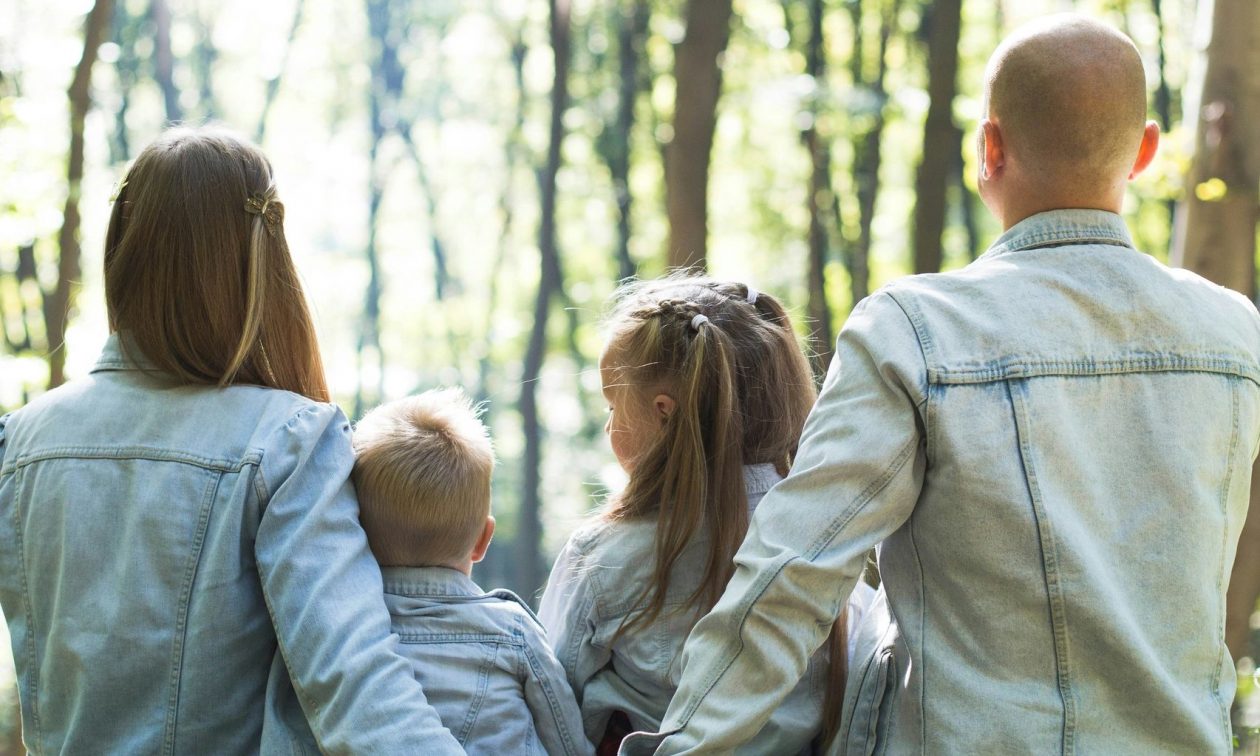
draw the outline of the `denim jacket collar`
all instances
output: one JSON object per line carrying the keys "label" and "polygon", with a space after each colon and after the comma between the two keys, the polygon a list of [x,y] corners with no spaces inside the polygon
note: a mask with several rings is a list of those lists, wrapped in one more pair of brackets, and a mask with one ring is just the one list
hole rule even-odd
{"label": "denim jacket collar", "polygon": [[382,567],[385,593],[413,597],[480,597],[485,593],[470,577],[459,570],[445,567]]}
{"label": "denim jacket collar", "polygon": [[1134,248],[1131,237],[1122,217],[1112,212],[1090,209],[1063,209],[1043,212],[1031,216],[1017,223],[1000,236],[983,255],[981,259],[988,259],[1012,252],[1052,246],[1099,244]]}
{"label": "denim jacket collar", "polygon": [[111,370],[154,370],[155,366],[144,355],[141,351],[133,346],[124,351],[121,341],[121,332],[115,331],[110,334],[102,350],[101,354],[91,372],[95,372]]}

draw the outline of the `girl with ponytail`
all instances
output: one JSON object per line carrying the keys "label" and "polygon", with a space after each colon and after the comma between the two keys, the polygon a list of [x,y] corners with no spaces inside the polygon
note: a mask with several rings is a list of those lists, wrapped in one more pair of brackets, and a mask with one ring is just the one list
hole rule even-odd
{"label": "girl with ponytail", "polygon": [[[683,645],[691,628],[714,604],[734,571],[733,558],[748,528],[750,515],[765,492],[789,471],[805,419],[815,400],[815,385],[785,310],[775,298],[744,285],[680,274],[659,280],[626,284],[616,293],[600,370],[610,414],[605,431],[630,482],[595,522],[575,532],[559,556],[542,599],[540,615],[580,703],[588,738],[610,753],[631,730],[656,731],[678,683]],[[833,630],[831,642],[816,654],[803,678],[748,749],[752,753],[797,753],[828,740],[838,724],[848,652],[846,637],[874,593],[860,584]]]}

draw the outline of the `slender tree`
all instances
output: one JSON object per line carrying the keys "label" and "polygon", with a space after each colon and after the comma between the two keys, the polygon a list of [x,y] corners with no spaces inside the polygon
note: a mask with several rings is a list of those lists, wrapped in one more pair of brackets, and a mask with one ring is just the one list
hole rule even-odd
{"label": "slender tree", "polygon": [[630,253],[632,197],[629,182],[631,147],[636,105],[639,96],[651,80],[641,75],[641,61],[650,18],[650,4],[644,0],[616,0],[611,7],[611,23],[617,36],[617,108],[611,123],[605,125],[604,135],[599,141],[600,151],[608,167],[616,201],[618,234],[615,253],[619,278],[625,279],[636,274],[637,267]]}
{"label": "slender tree", "polygon": [[151,0],[150,11],[150,18],[154,28],[154,76],[162,93],[167,122],[180,122],[184,118],[179,89],[174,80],[174,57],[171,41],[171,30],[172,16],[167,0]]}
{"label": "slender tree", "polygon": [[670,231],[668,262],[671,267],[688,267],[705,268],[707,252],[707,189],[721,79],[720,57],[728,44],[733,0],[687,0],[685,38],[676,46],[674,75],[676,87],[673,129],[673,138],[666,150],[666,200]]}
{"label": "slender tree", "polygon": [[852,302],[854,306],[869,293],[869,256],[872,243],[872,227],[876,202],[880,185],[880,170],[882,163],[882,138],[886,120],[887,93],[885,83],[888,66],[888,49],[900,12],[900,0],[875,0],[881,18],[877,46],[876,69],[874,76],[868,81],[864,73],[863,2],[856,0],[849,5],[854,31],[854,60],[851,64],[850,72],[855,88],[867,88],[875,104],[869,126],[863,130],[855,130],[853,137],[853,172],[858,204],[859,228],[858,237],[846,260],[850,273]]}
{"label": "slender tree", "polygon": [[113,0],[96,0],[86,19],[83,52],[68,91],[70,110],[70,147],[67,172],[67,196],[59,238],[58,277],[51,296],[46,298],[44,315],[49,349],[49,388],[56,387],[64,382],[66,325],[76,296],[81,275],[80,220],[79,202],[84,169],[84,129],[87,112],[91,107],[91,73],[113,13]]}
{"label": "slender tree", "polygon": [[914,269],[916,273],[939,272],[942,262],[941,239],[945,224],[947,189],[950,179],[955,173],[960,152],[959,131],[954,123],[952,111],[956,90],[956,80],[961,19],[961,0],[939,0],[923,7],[924,23],[927,33],[930,104],[924,128],[923,152],[916,179],[916,200],[914,214]]}
{"label": "slender tree", "polygon": [[526,595],[532,595],[543,582],[544,570],[541,555],[541,499],[542,429],[538,413],[537,388],[545,355],[547,326],[553,299],[560,291],[563,278],[556,235],[556,178],[561,162],[561,147],[565,133],[563,117],[568,104],[568,74],[570,63],[571,8],[569,0],[550,0],[550,35],[554,65],[548,150],[545,165],[539,173],[540,211],[539,236],[540,272],[532,326],[523,365],[519,406],[525,438],[523,461],[523,488],[518,517],[517,543],[518,561],[517,582]]}
{"label": "slender tree", "polygon": [[[1257,192],[1260,182],[1260,108],[1260,5],[1253,0],[1217,0],[1201,5],[1200,24],[1211,29],[1201,81],[1192,83],[1197,91],[1186,99],[1197,106],[1185,119],[1196,124],[1194,156],[1187,180],[1187,193],[1179,209],[1171,261],[1254,298],[1256,291],[1256,239],[1260,210]],[[1237,553],[1227,599],[1227,641],[1235,658],[1246,655],[1249,623],[1260,591],[1260,467],[1253,472],[1252,506]]]}
{"label": "slender tree", "polygon": [[793,2],[786,0],[782,3],[789,37],[804,36],[805,72],[812,82],[812,92],[807,103],[807,118],[801,132],[801,139],[810,160],[810,172],[807,183],[807,205],[809,211],[807,280],[808,298],[807,310],[811,328],[811,346],[815,375],[825,374],[833,351],[833,327],[826,275],[826,267],[834,244],[840,241],[840,228],[837,203],[831,177],[832,161],[830,142],[819,133],[818,124],[822,110],[821,104],[828,89],[824,29],[825,6],[823,0],[809,0],[806,6],[807,23],[804,35],[793,34]]}

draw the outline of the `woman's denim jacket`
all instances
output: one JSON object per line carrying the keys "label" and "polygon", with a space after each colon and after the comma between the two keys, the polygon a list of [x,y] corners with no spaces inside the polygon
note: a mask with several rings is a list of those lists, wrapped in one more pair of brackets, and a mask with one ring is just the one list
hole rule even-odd
{"label": "woman's denim jacket", "polygon": [[[670,735],[657,753],[726,752],[753,736],[795,684],[857,578],[867,550],[880,542],[879,565],[893,622],[871,632],[850,671],[845,723],[835,751],[853,753],[1230,753],[1234,670],[1224,643],[1224,595],[1249,497],[1249,482],[1260,436],[1260,317],[1247,299],[1135,251],[1119,215],[1076,209],[1039,214],[1014,226],[977,262],[958,272],[901,279],[865,300],[849,318],[791,475],[767,495],[736,558],[737,571],[716,608],[698,624],[685,646],[683,679],[661,728]],[[655,745],[654,738],[636,735],[622,749],[635,754]]]}
{"label": "woman's denim jacket", "polygon": [[384,567],[385,598],[403,656],[408,659],[431,704],[468,754],[583,756],[594,752],[583,731],[581,716],[571,688],[537,618],[518,596],[504,589],[486,593],[463,572],[445,567]]}
{"label": "woman's denim jacket", "polygon": [[331,753],[461,753],[395,648],[378,569],[368,549],[348,477],[353,461],[347,421],[337,408],[279,390],[245,386],[223,388],[174,384],[124,358],[113,335],[91,376],[50,392],[0,421],[0,604],[9,623],[19,685],[25,746],[34,753],[294,753],[321,750]]}
{"label": "woman's denim jacket", "polygon": [[[617,631],[641,603],[640,593],[651,580],[655,556],[655,524],[654,520],[599,522],[574,533],[558,557],[541,601],[540,615],[579,700],[588,736],[597,743],[602,739],[610,716],[619,710],[627,714],[634,729],[655,731],[679,682],[679,655],[697,615],[689,611],[676,611],[698,587],[706,553],[706,541],[698,539],[689,546],[674,567],[665,613],[651,624],[616,638]],[[741,752],[760,754],[794,754],[807,749],[820,730],[828,660],[825,648],[814,655],[806,675],[777,708],[764,728]],[[782,478],[770,463],[744,467],[748,503],[755,511],[764,494]],[[864,584],[853,595],[849,614],[850,640],[873,591]]]}

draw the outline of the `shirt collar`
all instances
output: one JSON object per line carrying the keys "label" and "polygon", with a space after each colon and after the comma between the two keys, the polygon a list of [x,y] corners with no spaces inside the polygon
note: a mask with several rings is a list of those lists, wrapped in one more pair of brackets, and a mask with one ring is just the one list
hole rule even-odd
{"label": "shirt collar", "polygon": [[447,596],[476,597],[484,594],[481,588],[468,576],[459,570],[445,567],[382,567],[385,593],[414,597],[443,597]]}
{"label": "shirt collar", "polygon": [[997,239],[983,255],[982,259],[992,258],[1012,252],[1044,247],[1098,244],[1134,248],[1131,237],[1123,219],[1117,214],[1106,211],[1090,209],[1064,209],[1042,212],[1026,218],[1010,228]]}
{"label": "shirt collar", "polygon": [[749,497],[763,495],[782,479],[773,463],[761,463],[760,464],[744,465],[743,470],[746,494]]}
{"label": "shirt collar", "polygon": [[114,370],[137,370],[150,371],[156,368],[137,347],[129,343],[125,350],[122,343],[122,334],[116,331],[111,333],[106,341],[99,358],[91,372]]}

